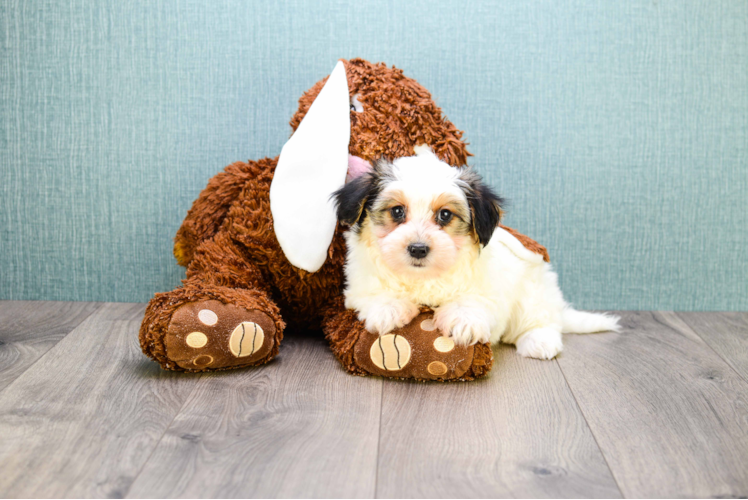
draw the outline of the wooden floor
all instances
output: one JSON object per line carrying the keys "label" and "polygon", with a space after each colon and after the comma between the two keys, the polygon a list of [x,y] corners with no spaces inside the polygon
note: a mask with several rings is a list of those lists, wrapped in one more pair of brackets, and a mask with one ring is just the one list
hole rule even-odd
{"label": "wooden floor", "polygon": [[343,372],[319,335],[288,332],[278,359],[264,367],[208,374],[184,374],[163,371],[141,354],[136,337],[144,309],[143,304],[35,302],[0,302],[0,497],[678,497],[745,497],[748,493],[748,313],[622,312],[623,332],[565,338],[566,349],[556,361],[521,359],[510,346],[495,348],[496,366],[488,380],[469,383],[413,383],[351,376]]}

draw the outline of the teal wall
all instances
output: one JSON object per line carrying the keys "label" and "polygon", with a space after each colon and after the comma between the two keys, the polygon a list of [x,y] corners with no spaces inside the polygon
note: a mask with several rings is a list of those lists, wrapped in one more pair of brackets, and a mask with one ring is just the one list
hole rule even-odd
{"label": "teal wall", "polygon": [[288,121],[302,92],[331,71],[337,58],[358,56],[399,66],[430,90],[449,118],[466,133],[478,169],[512,203],[506,222],[548,246],[568,299],[583,308],[710,310],[748,309],[748,15],[746,0],[575,1],[571,0],[485,2],[395,1],[378,3],[304,0],[256,2],[232,1],[152,1],[49,2],[7,1],[0,6],[0,299],[143,301],[178,284],[184,274],[171,257],[172,238],[191,203],[209,178],[232,161],[277,155],[290,131]]}

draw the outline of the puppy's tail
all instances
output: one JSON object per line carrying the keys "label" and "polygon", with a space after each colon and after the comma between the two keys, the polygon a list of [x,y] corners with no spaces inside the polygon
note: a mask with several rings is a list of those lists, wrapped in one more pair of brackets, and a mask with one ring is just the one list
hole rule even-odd
{"label": "puppy's tail", "polygon": [[571,333],[582,334],[609,331],[620,332],[619,317],[613,315],[598,313],[593,313],[575,310],[568,306],[562,313],[563,333]]}

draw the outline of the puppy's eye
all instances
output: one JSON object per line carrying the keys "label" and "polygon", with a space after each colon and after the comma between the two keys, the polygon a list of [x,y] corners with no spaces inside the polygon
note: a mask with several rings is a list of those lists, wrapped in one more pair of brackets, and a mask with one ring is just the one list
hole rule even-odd
{"label": "puppy's eye", "polygon": [[392,217],[395,222],[400,222],[404,220],[405,218],[405,211],[404,207],[400,206],[395,206],[390,209],[390,212]]}
{"label": "puppy's eye", "polygon": [[443,210],[440,210],[437,219],[438,217],[438,222],[443,225],[444,225],[448,224],[451,220],[453,216],[453,214],[450,210],[446,209],[442,209]]}

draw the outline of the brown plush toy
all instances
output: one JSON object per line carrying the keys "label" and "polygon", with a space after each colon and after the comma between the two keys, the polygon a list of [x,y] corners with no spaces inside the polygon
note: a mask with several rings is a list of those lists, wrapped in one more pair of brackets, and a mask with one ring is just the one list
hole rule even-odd
{"label": "brown plush toy", "polygon": [[[460,131],[444,117],[426,89],[396,69],[355,59],[340,61],[331,75],[313,86],[300,98],[299,108],[290,122],[294,132],[278,158],[234,163],[211,179],[188,213],[175,238],[174,254],[179,264],[187,267],[187,276],[180,288],[155,295],[148,305],[140,331],[141,350],[167,369],[186,371],[212,371],[264,364],[278,355],[285,327],[323,329],[337,358],[349,373],[429,380],[470,380],[484,375],[491,369],[492,353],[488,344],[459,347],[432,326],[432,312],[426,309],[408,325],[381,337],[366,331],[354,312],[343,307],[343,266],[346,255],[343,228],[337,225],[330,194],[376,159],[412,156],[416,145],[429,145],[438,157],[453,166],[464,166],[469,155]],[[543,246],[507,228],[529,249],[549,259]]]}

